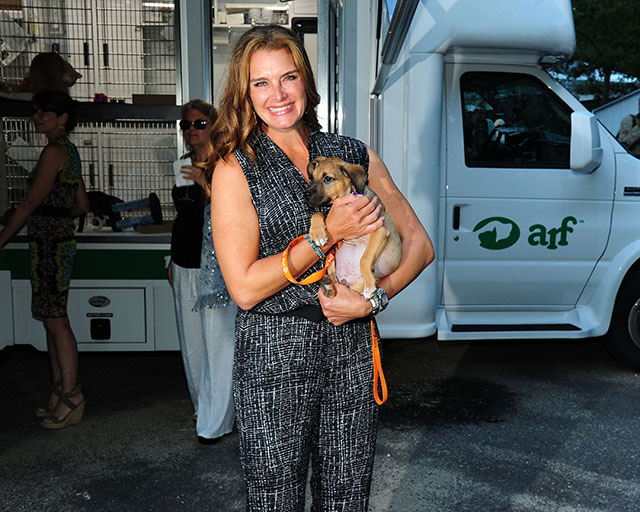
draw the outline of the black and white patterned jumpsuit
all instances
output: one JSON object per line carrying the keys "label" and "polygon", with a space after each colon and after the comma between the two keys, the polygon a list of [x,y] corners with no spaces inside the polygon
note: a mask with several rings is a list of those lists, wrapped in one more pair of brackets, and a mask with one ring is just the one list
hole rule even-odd
{"label": "black and white patterned jumpsuit", "polygon": [[[376,440],[377,410],[372,391],[373,373],[370,325],[367,319],[335,327],[325,319],[318,322],[285,314],[302,306],[318,306],[318,285],[291,285],[256,305],[252,310],[239,312],[236,322],[236,341],[234,367],[234,399],[240,438],[240,455],[247,488],[247,511],[303,511],[309,456],[312,462],[311,485],[314,511],[367,511]],[[293,239],[308,232],[312,210],[302,198],[308,183],[283,151],[265,134],[260,131],[249,141],[257,157],[256,163],[239,150],[235,152],[248,182],[253,203],[258,214],[260,234],[259,257],[264,258],[283,252]],[[368,153],[364,143],[351,138],[319,132],[311,132],[308,147],[310,160],[318,156],[335,156],[368,169]],[[320,262],[306,272],[305,276],[321,267]]]}

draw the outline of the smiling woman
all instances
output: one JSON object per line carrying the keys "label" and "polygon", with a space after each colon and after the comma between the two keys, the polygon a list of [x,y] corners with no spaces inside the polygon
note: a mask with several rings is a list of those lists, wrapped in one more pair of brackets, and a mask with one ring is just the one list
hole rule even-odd
{"label": "smiling woman", "polygon": [[316,209],[305,202],[309,161],[319,156],[333,156],[362,167],[371,187],[379,194],[391,217],[402,220],[398,230],[403,242],[403,258],[397,270],[378,283],[390,297],[402,290],[432,259],[433,253],[429,238],[379,157],[358,139],[321,132],[315,111],[319,101],[308,59],[299,37],[285,27],[270,25],[251,28],[239,40],[232,53],[228,80],[214,132],[215,148],[221,153],[212,178],[212,221],[214,246],[230,295],[241,309],[236,319],[236,346],[234,364],[234,398],[249,511],[304,511],[308,462],[312,458],[312,509],[363,511],[367,509],[375,449],[377,410],[371,385],[374,373],[371,347],[372,303],[345,286],[336,283],[336,296],[330,299],[319,293],[318,285],[289,284],[284,271],[298,280],[323,267],[323,257],[338,241],[368,235],[383,225],[377,198],[350,194],[321,209],[326,216],[327,242],[321,247],[305,242],[291,243],[308,233],[310,220]]}
{"label": "smiling woman", "polygon": [[296,67],[291,54],[288,50],[281,49],[275,51],[259,50],[255,52],[250,61],[250,97],[255,112],[259,119],[263,121],[265,134],[269,135],[274,131],[284,131],[295,129],[305,110],[307,101],[304,84]]}

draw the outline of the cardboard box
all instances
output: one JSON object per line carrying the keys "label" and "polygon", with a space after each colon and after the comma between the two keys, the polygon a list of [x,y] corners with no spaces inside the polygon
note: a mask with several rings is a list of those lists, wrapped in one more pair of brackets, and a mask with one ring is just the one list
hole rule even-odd
{"label": "cardboard box", "polygon": [[230,25],[240,25],[245,24],[245,14],[243,13],[227,13],[227,24]]}

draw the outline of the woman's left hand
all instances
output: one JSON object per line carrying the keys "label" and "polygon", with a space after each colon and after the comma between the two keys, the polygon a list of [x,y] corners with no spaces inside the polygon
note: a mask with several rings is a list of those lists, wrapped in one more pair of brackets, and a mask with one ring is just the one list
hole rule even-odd
{"label": "woman's left hand", "polygon": [[324,314],[331,323],[337,326],[345,323],[356,318],[360,318],[369,315],[372,309],[370,302],[364,299],[362,295],[339,283],[333,282],[336,292],[335,298],[329,300],[320,289],[318,294],[319,300]]}
{"label": "woman's left hand", "polygon": [[205,188],[205,177],[203,169],[199,167],[192,165],[186,165],[181,167],[181,172],[184,179],[190,180],[199,185],[200,187]]}

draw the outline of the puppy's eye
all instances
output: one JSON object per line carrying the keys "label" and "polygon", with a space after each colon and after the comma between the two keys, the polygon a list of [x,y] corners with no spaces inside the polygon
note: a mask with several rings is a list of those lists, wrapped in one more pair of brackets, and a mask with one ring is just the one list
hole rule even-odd
{"label": "puppy's eye", "polygon": [[322,179],[322,183],[325,184],[329,184],[336,180],[334,180],[334,178],[328,175],[325,175]]}

